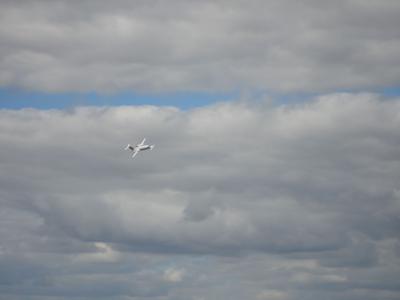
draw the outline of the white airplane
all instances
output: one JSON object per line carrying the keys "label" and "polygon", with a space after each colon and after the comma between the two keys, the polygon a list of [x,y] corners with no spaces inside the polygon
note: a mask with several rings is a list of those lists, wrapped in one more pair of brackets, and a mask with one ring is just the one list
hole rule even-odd
{"label": "white airplane", "polygon": [[131,150],[133,152],[132,157],[133,159],[140,151],[147,150],[152,150],[154,147],[154,145],[146,145],[144,144],[146,139],[144,137],[143,141],[135,146],[134,147],[129,144],[126,146],[125,150]]}

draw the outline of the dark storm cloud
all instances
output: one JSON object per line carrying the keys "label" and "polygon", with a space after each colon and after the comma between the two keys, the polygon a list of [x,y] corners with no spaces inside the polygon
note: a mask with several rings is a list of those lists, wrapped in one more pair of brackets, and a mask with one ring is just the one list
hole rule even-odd
{"label": "dark storm cloud", "polygon": [[[1,280],[0,295],[25,295],[96,298],[101,295],[118,299],[127,297],[163,299],[317,299],[329,292],[331,299],[362,299],[366,288],[370,290],[369,298],[394,299],[398,294],[399,263],[400,163],[400,103],[398,99],[386,100],[372,94],[331,94],[301,105],[272,107],[268,104],[240,102],[222,103],[186,112],[171,108],[150,107],[80,108],[71,111],[5,110],[0,111],[0,185],[1,189],[0,248]],[[142,153],[133,161],[123,149],[127,143],[133,143],[145,136],[157,145],[154,151]],[[221,279],[230,281],[235,288],[227,288]]]}
{"label": "dark storm cloud", "polygon": [[359,1],[353,0],[329,2],[313,1],[177,1],[3,1],[0,5],[1,16],[0,20],[0,84],[5,87],[19,87],[44,91],[111,91],[130,90],[152,92],[156,91],[197,90],[233,90],[253,88],[270,91],[331,91],[335,89],[369,89],[397,85],[400,74],[398,54],[400,50],[399,21],[400,5],[398,1]]}

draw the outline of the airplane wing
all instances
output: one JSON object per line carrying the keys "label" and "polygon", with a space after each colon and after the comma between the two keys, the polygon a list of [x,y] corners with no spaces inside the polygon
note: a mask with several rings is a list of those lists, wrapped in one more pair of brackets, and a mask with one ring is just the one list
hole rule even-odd
{"label": "airplane wing", "polygon": [[133,158],[137,155],[140,150],[134,150],[132,157]]}
{"label": "airplane wing", "polygon": [[145,142],[146,138],[142,139],[144,140],[138,145],[143,145]]}

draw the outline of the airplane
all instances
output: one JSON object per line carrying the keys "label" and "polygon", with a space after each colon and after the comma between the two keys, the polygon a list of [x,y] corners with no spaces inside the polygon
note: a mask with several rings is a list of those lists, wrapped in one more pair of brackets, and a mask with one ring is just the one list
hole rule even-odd
{"label": "airplane", "polygon": [[151,150],[153,149],[155,145],[146,145],[144,144],[146,139],[144,137],[143,141],[135,146],[134,147],[129,144],[126,146],[125,150],[131,150],[133,152],[132,157],[133,158],[141,151],[147,150]]}

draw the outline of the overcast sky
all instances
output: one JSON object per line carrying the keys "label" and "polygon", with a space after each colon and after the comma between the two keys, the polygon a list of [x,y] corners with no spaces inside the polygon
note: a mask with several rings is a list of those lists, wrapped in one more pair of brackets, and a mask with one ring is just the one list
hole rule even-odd
{"label": "overcast sky", "polygon": [[[399,89],[400,67],[400,1],[389,1],[61,1],[0,1],[0,300],[86,300],[103,299],[126,300],[321,300],[396,300],[400,298],[400,102]],[[132,161],[125,144],[139,142],[144,137],[156,145],[155,150],[141,153]],[[10,109],[12,101],[21,101],[17,109]],[[129,94],[139,98],[130,103]]]}
{"label": "overcast sky", "polygon": [[6,86],[53,92],[90,91],[111,91],[130,90],[150,92],[201,90],[205,91],[251,89],[288,92],[333,91],[337,89],[368,89],[398,84],[399,72],[400,4],[397,0],[372,1],[349,0],[327,1],[312,0],[294,1],[235,0],[217,1],[192,1],[182,0],[164,1],[146,0],[124,1],[42,1],[38,0],[16,1],[1,1],[0,34],[1,43],[0,84]]}

